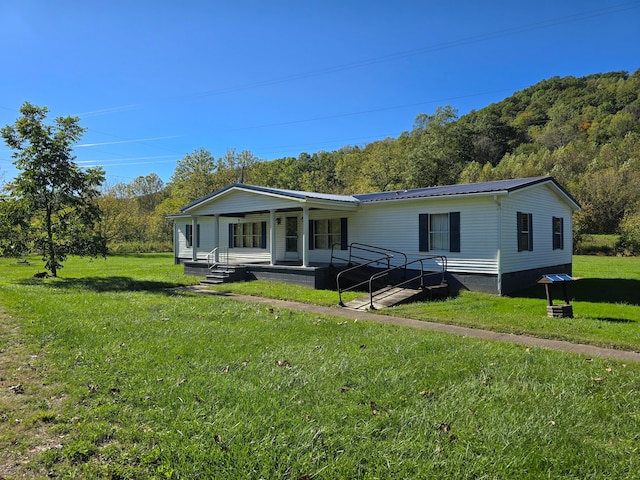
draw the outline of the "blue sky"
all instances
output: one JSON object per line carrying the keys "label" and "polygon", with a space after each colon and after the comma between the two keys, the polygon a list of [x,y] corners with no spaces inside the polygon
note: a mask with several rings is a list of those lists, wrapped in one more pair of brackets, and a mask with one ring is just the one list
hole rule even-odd
{"label": "blue sky", "polygon": [[[258,158],[267,160],[372,142],[410,130],[418,113],[433,113],[438,106],[451,105],[462,115],[503,99],[546,78],[624,70],[630,73],[640,68],[640,1],[565,0],[509,1],[354,0],[296,1],[140,0],[96,2],[33,0],[7,1],[0,1],[0,126],[14,123],[25,100],[50,109],[50,120],[57,116],[77,115],[88,130],[75,150],[78,165],[104,167],[109,183],[128,182],[137,176],[155,173],[168,182],[179,159],[196,149],[206,148],[218,159],[228,149],[251,150]],[[0,180],[8,181],[16,174],[8,147],[0,145]]]}

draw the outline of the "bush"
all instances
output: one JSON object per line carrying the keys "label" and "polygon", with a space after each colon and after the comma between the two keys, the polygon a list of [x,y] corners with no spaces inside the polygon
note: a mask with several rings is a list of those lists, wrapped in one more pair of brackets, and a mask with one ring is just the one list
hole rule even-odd
{"label": "bush", "polygon": [[620,224],[620,238],[617,245],[617,250],[624,255],[640,255],[640,212],[626,213]]}
{"label": "bush", "polygon": [[617,245],[619,241],[619,235],[583,234],[580,239],[580,243],[574,246],[574,254],[579,255],[613,256],[617,254]]}
{"label": "bush", "polygon": [[171,243],[163,242],[121,242],[121,243],[108,244],[108,250],[109,254],[121,254],[144,253],[154,253],[173,252],[173,246]]}

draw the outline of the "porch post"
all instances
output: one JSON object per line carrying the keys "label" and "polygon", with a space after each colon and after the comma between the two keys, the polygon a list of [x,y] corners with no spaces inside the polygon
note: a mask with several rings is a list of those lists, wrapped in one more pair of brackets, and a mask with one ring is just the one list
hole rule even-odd
{"label": "porch post", "polygon": [[270,210],[269,228],[269,232],[270,238],[269,237],[270,260],[270,265],[275,265],[276,263],[276,212],[275,208]]}
{"label": "porch post", "polygon": [[179,246],[178,225],[178,221],[177,219],[173,221],[173,235],[174,257],[174,264],[178,264],[180,263],[179,258],[179,254],[180,250]]}
{"label": "porch post", "polygon": [[214,255],[214,262],[217,264],[219,261],[219,248],[220,244],[219,235],[219,215],[215,213],[214,217],[213,230],[213,246],[215,250]]}
{"label": "porch post", "polygon": [[192,235],[191,233],[192,259],[193,261],[197,261],[198,247],[197,249],[198,244],[197,239],[198,241],[197,230],[197,217],[195,216],[193,217],[192,218]]}
{"label": "porch post", "polygon": [[302,254],[302,267],[308,267],[309,265],[309,209],[306,205],[303,208],[303,223]]}

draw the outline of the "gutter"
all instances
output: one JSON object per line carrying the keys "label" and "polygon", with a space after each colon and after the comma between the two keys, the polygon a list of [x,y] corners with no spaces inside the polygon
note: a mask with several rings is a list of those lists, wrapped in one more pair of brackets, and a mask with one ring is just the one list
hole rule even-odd
{"label": "gutter", "polygon": [[471,198],[494,197],[494,199],[498,196],[507,196],[511,193],[505,189],[500,191],[492,192],[462,193],[445,195],[423,196],[404,198],[394,198],[379,200],[361,201],[361,205],[365,206],[391,202],[412,202],[428,200],[438,201],[436,200],[463,198],[461,199]]}

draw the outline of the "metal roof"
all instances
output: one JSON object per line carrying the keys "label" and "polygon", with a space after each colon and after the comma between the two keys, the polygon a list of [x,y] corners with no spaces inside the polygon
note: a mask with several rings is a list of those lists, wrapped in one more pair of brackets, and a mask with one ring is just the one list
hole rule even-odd
{"label": "metal roof", "polygon": [[557,186],[561,188],[551,177],[545,176],[520,179],[501,180],[479,183],[429,187],[409,190],[404,190],[374,193],[358,195],[353,196],[362,202],[390,201],[394,200],[457,195],[505,192],[509,192],[549,180],[554,182]]}
{"label": "metal roof", "polygon": [[410,199],[478,194],[507,193],[545,182],[550,182],[565,196],[569,202],[574,204],[576,209],[580,209],[580,205],[556,180],[549,176],[534,177],[518,179],[500,180],[469,184],[462,184],[414,189],[350,195],[340,195],[282,189],[235,183],[227,186],[182,208],[181,213],[199,204],[221,195],[230,190],[235,189],[286,197],[303,201],[310,200],[316,200],[338,202],[344,202],[354,204],[374,202],[381,202]]}
{"label": "metal roof", "polygon": [[300,200],[320,200],[352,203],[356,204],[360,202],[353,196],[319,193],[274,188],[258,186],[247,184],[234,183],[229,185],[195,201],[181,209],[181,213],[199,204],[221,195],[230,190],[237,189],[271,195],[282,196]]}

